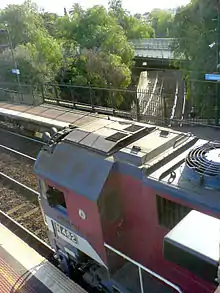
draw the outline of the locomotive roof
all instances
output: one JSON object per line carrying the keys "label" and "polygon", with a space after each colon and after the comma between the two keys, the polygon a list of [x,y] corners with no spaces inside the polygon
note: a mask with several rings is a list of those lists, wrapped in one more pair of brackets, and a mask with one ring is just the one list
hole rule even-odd
{"label": "locomotive roof", "polygon": [[93,117],[93,119],[74,128],[64,137],[63,142],[79,146],[90,150],[95,153],[100,153],[107,157],[113,155],[116,161],[118,160],[123,161],[138,167],[143,166],[152,170],[160,166],[159,162],[168,154],[176,156],[176,151],[181,147],[187,146],[195,143],[198,139],[191,135],[165,128],[143,123],[138,123],[134,121],[119,119],[117,118],[105,119]]}
{"label": "locomotive roof", "polygon": [[[98,191],[102,191],[101,190],[115,162],[121,162],[127,170],[132,168],[132,177],[135,171],[142,180],[148,179],[157,184],[157,188],[161,184],[164,190],[172,188],[183,191],[186,190],[186,197],[190,197],[189,191],[193,192],[195,197],[200,196],[201,193],[205,194],[210,193],[210,200],[212,197],[214,206],[220,199],[213,190],[219,190],[220,170],[220,159],[219,162],[219,173],[215,177],[217,181],[213,181],[214,176],[206,176],[208,187],[206,190],[200,175],[192,172],[197,168],[192,168],[185,173],[188,175],[183,178],[182,174],[185,167],[187,157],[191,150],[208,144],[208,141],[200,139],[189,133],[184,133],[170,129],[132,121],[112,117],[108,119],[93,116],[91,119],[79,122],[77,126],[70,130],[58,140],[52,142],[49,147],[55,148],[54,153],[53,160],[61,163],[55,164],[51,169],[51,157],[41,154],[42,160],[35,165],[39,175],[44,170],[45,176],[51,173],[51,178],[58,180],[62,177],[66,187],[70,187],[73,183],[73,178],[78,178],[75,183],[80,194],[87,194],[89,198],[93,192],[90,190],[84,190],[86,185],[86,178],[92,178],[93,174],[102,173],[94,186],[94,194],[92,197],[95,201]],[[62,154],[61,145],[68,147],[68,153]],[[67,158],[66,163],[65,170],[61,167],[64,157]],[[84,171],[80,173],[80,180],[77,166],[82,166]],[[62,176],[66,171],[68,165],[69,175]],[[217,162],[214,166],[214,171],[218,170]],[[219,158],[220,156],[220,144],[218,144]],[[212,166],[212,160],[208,163]],[[190,175],[193,179],[191,183]],[[214,188],[209,186],[214,184]]]}
{"label": "locomotive roof", "polygon": [[64,141],[70,143],[76,144],[91,150],[95,152],[103,153],[105,155],[110,155],[117,152],[120,149],[134,142],[138,139],[143,137],[152,132],[155,128],[154,126],[141,123],[137,123],[132,121],[117,119],[102,119],[93,117],[95,118],[90,122],[73,129],[65,138]]}

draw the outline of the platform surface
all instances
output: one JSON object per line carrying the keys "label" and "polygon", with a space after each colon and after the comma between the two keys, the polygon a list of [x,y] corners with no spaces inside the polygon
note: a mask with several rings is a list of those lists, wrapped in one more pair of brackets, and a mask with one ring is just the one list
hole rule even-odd
{"label": "platform surface", "polygon": [[34,106],[19,104],[13,104],[2,102],[0,102],[0,114],[6,115],[23,119],[29,120],[33,120],[40,123],[50,124],[59,127],[64,127],[70,125],[68,124],[73,124],[77,126],[83,125],[88,123],[92,121],[97,117],[101,117],[101,115],[84,111],[77,110],[59,106],[56,105],[44,104],[38,106]]}
{"label": "platform surface", "polygon": [[84,290],[72,281],[45,259],[2,225],[0,223],[0,293],[87,293]]}
{"label": "platform surface", "polygon": [[[0,102],[0,115],[13,116],[20,117],[27,120],[33,120],[37,122],[62,128],[71,124],[78,126],[86,125],[93,121],[97,118],[102,118],[107,119],[109,115],[103,115],[75,109],[60,106],[51,104],[47,104],[45,103],[38,106],[33,106],[21,104],[15,104],[4,102]],[[181,131],[186,133],[190,132],[199,137],[210,140],[220,140],[220,128],[199,126],[200,125],[189,126],[185,125],[182,127],[172,127],[173,130]]]}

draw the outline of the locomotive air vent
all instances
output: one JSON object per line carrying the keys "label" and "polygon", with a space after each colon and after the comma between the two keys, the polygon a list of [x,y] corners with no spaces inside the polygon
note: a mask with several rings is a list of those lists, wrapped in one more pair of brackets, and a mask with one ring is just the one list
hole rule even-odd
{"label": "locomotive air vent", "polygon": [[183,172],[183,177],[189,181],[200,184],[202,186],[212,189],[220,189],[220,143],[212,142],[201,146],[194,149],[190,151],[186,159],[186,163]]}
{"label": "locomotive air vent", "polygon": [[120,132],[117,132],[112,135],[106,138],[106,140],[113,141],[111,142],[116,142],[126,137],[127,135],[128,137],[128,134]]}

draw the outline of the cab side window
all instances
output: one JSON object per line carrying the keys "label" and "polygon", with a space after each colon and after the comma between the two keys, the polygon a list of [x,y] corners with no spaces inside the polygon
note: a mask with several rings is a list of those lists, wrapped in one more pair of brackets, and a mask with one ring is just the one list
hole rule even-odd
{"label": "cab side window", "polygon": [[66,209],[67,208],[66,205],[64,194],[62,191],[58,190],[55,188],[51,186],[48,186],[48,188],[46,194],[48,202],[51,207],[56,207],[60,206]]}

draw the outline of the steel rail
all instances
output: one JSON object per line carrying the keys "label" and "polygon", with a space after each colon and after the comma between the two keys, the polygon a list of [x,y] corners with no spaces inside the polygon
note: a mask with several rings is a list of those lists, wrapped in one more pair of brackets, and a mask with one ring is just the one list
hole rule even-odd
{"label": "steel rail", "polygon": [[33,161],[36,161],[36,158],[30,156],[20,152],[14,149],[8,147],[4,145],[0,145],[0,148],[2,148],[6,150],[14,153],[20,156],[24,157]]}

